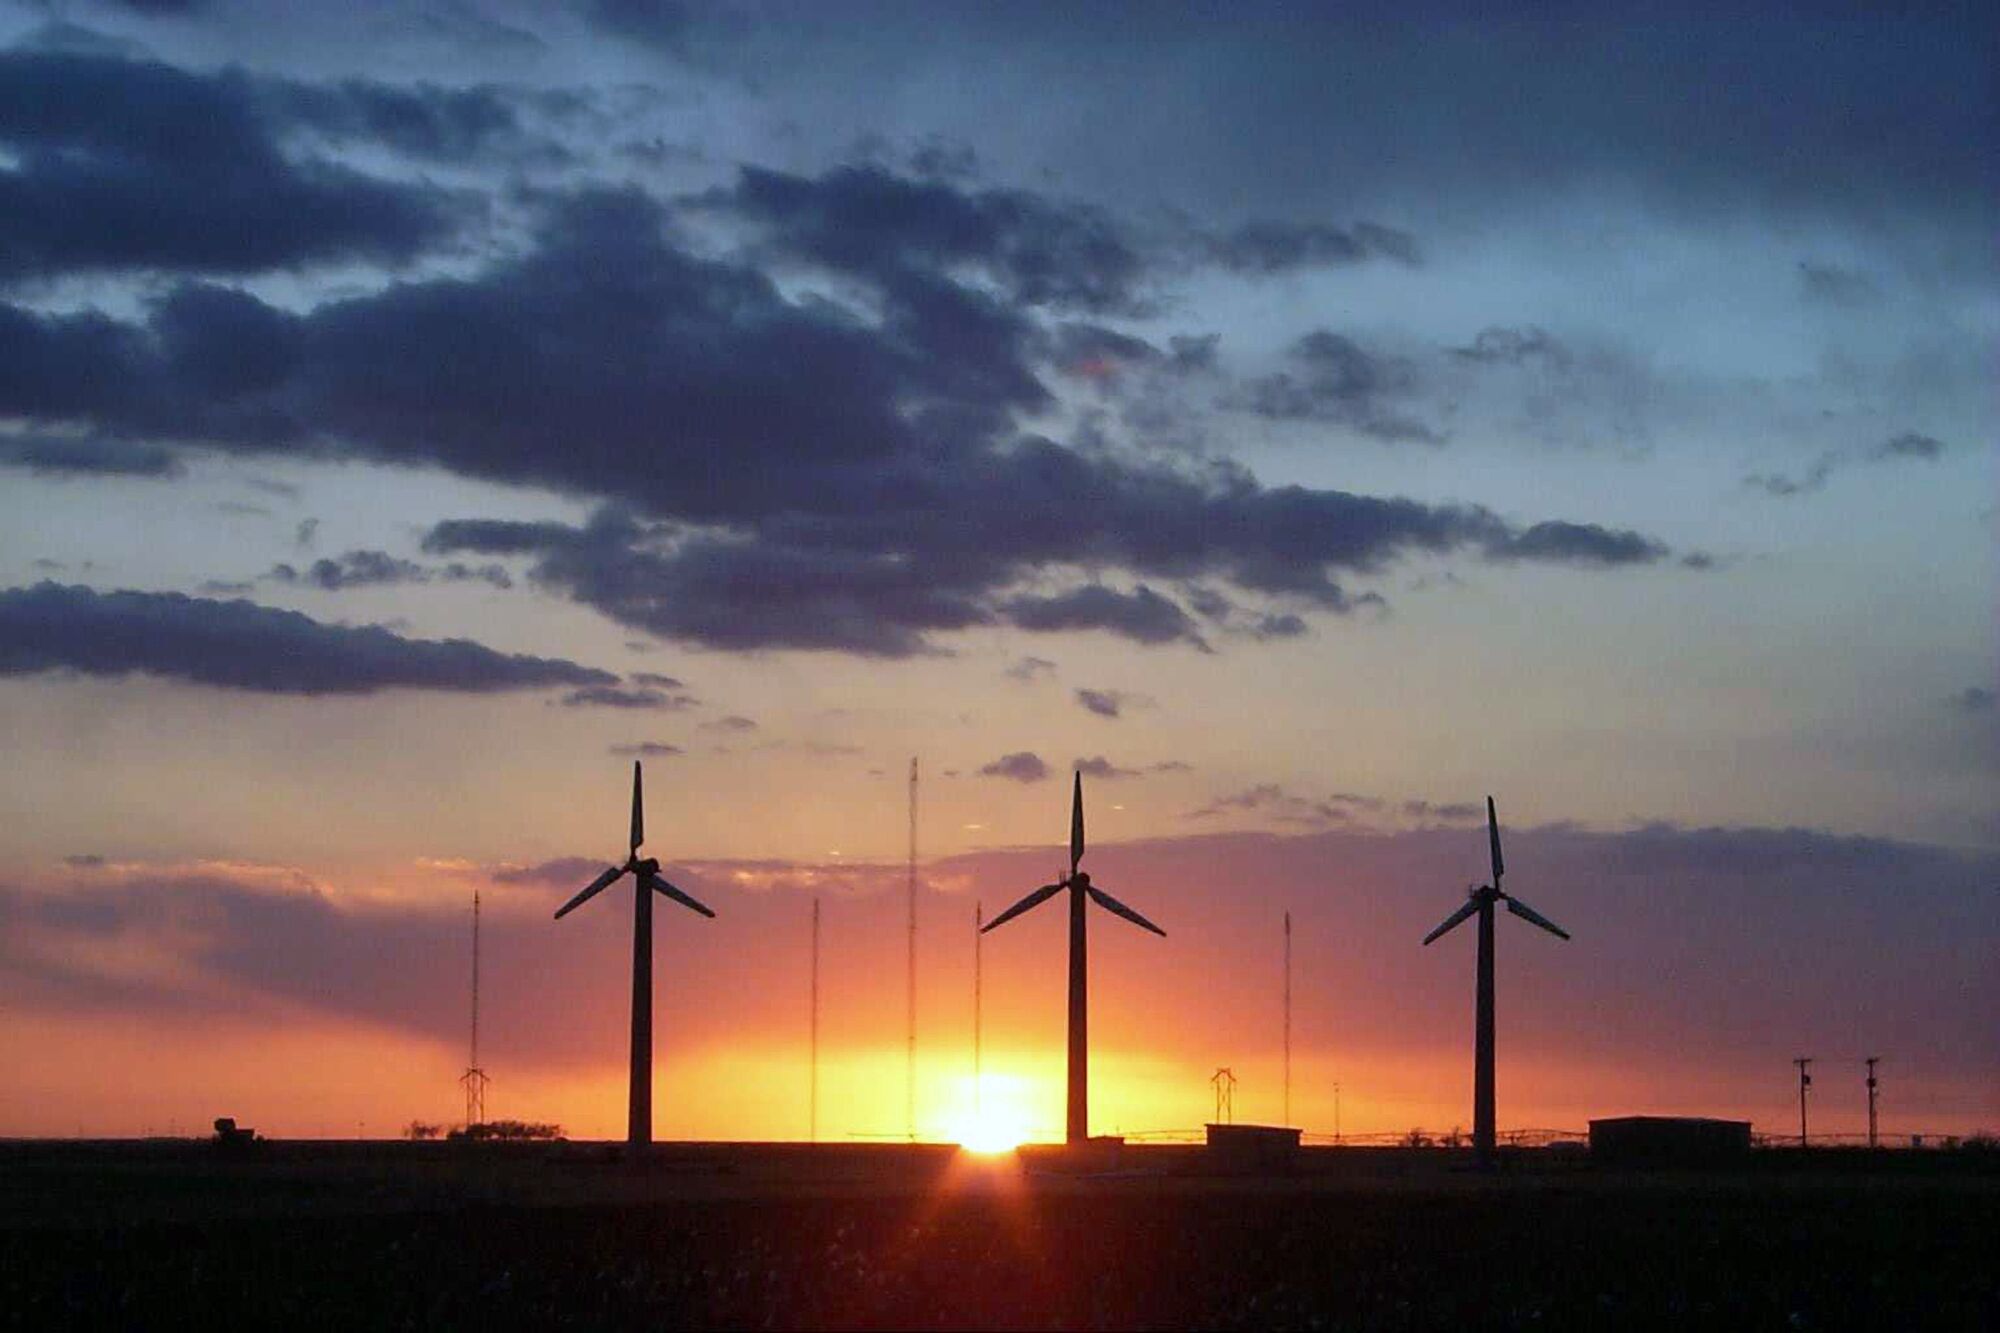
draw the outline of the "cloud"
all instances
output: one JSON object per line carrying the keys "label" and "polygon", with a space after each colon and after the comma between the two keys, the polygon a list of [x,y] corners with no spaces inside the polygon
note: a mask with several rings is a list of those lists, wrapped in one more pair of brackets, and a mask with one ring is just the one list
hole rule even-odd
{"label": "cloud", "polygon": [[1123,691],[1099,689],[1085,687],[1074,690],[1074,698],[1085,710],[1102,717],[1115,719],[1121,716],[1122,710],[1127,703],[1135,702],[1138,697]]}
{"label": "cloud", "polygon": [[1670,554],[1663,544],[1629,530],[1611,530],[1598,525],[1553,521],[1536,524],[1493,543],[1487,552],[1492,560],[1543,560],[1575,565],[1610,567],[1656,563]]}
{"label": "cloud", "polygon": [[667,690],[685,690],[684,682],[672,676],[650,671],[629,672],[627,679],[636,686]]}
{"label": "cloud", "polygon": [[1842,449],[1823,452],[1802,475],[1795,477],[1787,474],[1759,473],[1745,476],[1744,485],[1776,497],[1785,498],[1818,492],[1833,474],[1858,462],[1879,463],[1903,460],[1934,461],[1946,453],[1946,445],[1934,437],[1914,431],[1904,431],[1864,450]]}
{"label": "cloud", "polygon": [[0,467],[19,467],[46,476],[120,476],[159,479],[178,478],[185,470],[177,452],[163,444],[102,436],[17,435],[0,437]]}
{"label": "cloud", "polygon": [[316,263],[363,261],[403,263],[446,236],[454,228],[450,198],[436,188],[383,182],[329,160],[295,161],[284,154],[252,81],[238,71],[198,75],[162,64],[64,52],[0,51],[0,144],[12,150],[18,164],[0,171],[0,281],[96,271],[170,270],[182,273],[252,273]]}
{"label": "cloud", "polygon": [[1054,676],[1058,665],[1050,660],[1034,656],[1023,656],[1006,668],[1003,674],[1012,679],[1025,682]]}
{"label": "cloud", "polygon": [[309,585],[329,592],[362,587],[436,582],[482,582],[498,589],[511,589],[514,582],[504,567],[497,564],[473,566],[457,562],[431,567],[377,550],[352,550],[335,559],[324,557],[302,570],[288,563],[277,563],[264,577],[274,582]]}
{"label": "cloud", "polygon": [[564,695],[560,703],[567,707],[597,707],[624,710],[681,711],[692,706],[695,702],[691,697],[648,688],[628,689],[612,684],[599,684],[576,689]]}
{"label": "cloud", "polygon": [[1143,259],[1109,217],[1087,206],[1062,204],[1021,190],[964,190],[940,178],[904,178],[876,166],[846,166],[814,179],[746,166],[734,187],[705,196],[704,203],[765,227],[767,242],[796,258],[873,278],[894,290],[915,270],[935,273],[973,264],[1005,287],[1013,304],[1099,311],[1143,311],[1137,289],[1145,267]]}
{"label": "cloud", "polygon": [[1952,705],[1959,711],[1966,713],[1981,713],[1993,711],[1995,705],[1995,694],[1993,690],[1977,686],[1970,686],[1951,697]]}
{"label": "cloud", "polygon": [[[938,636],[978,626],[1101,630],[1150,644],[1203,641],[1186,612],[1154,586],[1200,577],[1337,612],[1356,605],[1335,577],[1422,553],[1606,564],[1588,545],[1539,540],[1486,509],[1260,484],[1243,468],[1212,459],[1164,459],[1021,434],[1015,417],[1043,404],[1031,323],[985,294],[933,274],[885,277],[881,305],[788,297],[760,270],[675,249],[661,208],[629,189],[544,200],[534,248],[463,276],[404,282],[295,313],[210,285],[171,287],[139,322],[0,306],[0,411],[36,430],[168,432],[236,452],[327,452],[608,499],[587,525],[460,518],[437,524],[424,541],[431,554],[533,555],[532,578],[636,631],[724,650],[803,649],[892,658],[939,652]],[[1138,581],[1132,592],[1094,583],[1049,595],[1050,579],[1121,569]],[[1629,551],[1664,560],[1664,548],[1630,533]],[[1089,522],[1048,522],[1050,513],[1089,515]]]}
{"label": "cloud", "polygon": [[1145,645],[1184,641],[1204,650],[1208,647],[1191,618],[1178,604],[1142,584],[1126,594],[1096,583],[1051,596],[1022,594],[1003,603],[1001,609],[1011,623],[1022,629],[1044,632],[1100,629]]}
{"label": "cloud", "polygon": [[615,755],[635,757],[671,757],[685,754],[683,747],[670,743],[655,741],[645,741],[631,744],[615,744],[609,747],[609,752]]}
{"label": "cloud", "polygon": [[741,715],[729,715],[700,724],[703,730],[726,733],[742,734],[757,730],[759,726],[755,720]]}
{"label": "cloud", "polygon": [[301,614],[241,601],[216,601],[176,594],[129,591],[104,592],[48,582],[0,591],[0,677],[64,671],[96,676],[141,674],[223,688],[297,695],[356,695],[401,688],[477,693],[563,686],[606,686],[617,677],[570,661],[502,653],[465,639],[437,641],[406,639],[380,626],[346,627],[321,623]]}
{"label": "cloud", "polygon": [[1098,779],[1113,780],[1141,776],[1142,770],[1117,766],[1103,755],[1086,758],[1078,758],[1072,761],[1072,768],[1075,772]]}
{"label": "cloud", "polygon": [[1416,242],[1408,233],[1364,221],[1346,229],[1322,223],[1287,223],[1263,220],[1249,222],[1209,238],[1206,246],[1209,256],[1226,271],[1255,276],[1271,276],[1309,267],[1343,265],[1381,257],[1414,266],[1420,258]]}
{"label": "cloud", "polygon": [[1483,806],[1473,802],[1436,803],[1419,799],[1404,801],[1401,808],[1404,814],[1413,818],[1442,823],[1461,823],[1480,818],[1484,813]]}
{"label": "cloud", "polygon": [[1571,362],[1570,352],[1561,343],[1541,328],[1534,326],[1518,327],[1490,326],[1481,330],[1470,345],[1452,349],[1452,355],[1462,359],[1485,364],[1516,365],[1538,361],[1557,368],[1566,368]]}
{"label": "cloud", "polygon": [[1321,328],[1302,336],[1287,352],[1295,369],[1251,379],[1223,398],[1222,405],[1274,420],[1331,422],[1385,442],[1445,443],[1443,434],[1401,412],[1396,404],[1414,388],[1415,373],[1407,360],[1367,351],[1345,336]]}
{"label": "cloud", "polygon": [[1005,778],[1023,783],[1032,783],[1046,780],[1051,772],[1045,762],[1033,752],[1013,752],[981,767],[978,771],[980,776]]}
{"label": "cloud", "polygon": [[1870,459],[1883,460],[1906,458],[1929,461],[1940,457],[1946,450],[1942,442],[1933,437],[1913,431],[1905,431],[1873,447],[1867,454]]}
{"label": "cloud", "polygon": [[1796,266],[1801,286],[1809,299],[1844,308],[1860,308],[1877,303],[1881,297],[1880,287],[1863,272],[1838,265],[1801,260]]}

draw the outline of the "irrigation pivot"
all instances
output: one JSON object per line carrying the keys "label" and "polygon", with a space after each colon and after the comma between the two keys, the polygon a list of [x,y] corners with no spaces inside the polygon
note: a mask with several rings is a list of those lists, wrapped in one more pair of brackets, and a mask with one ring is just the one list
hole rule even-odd
{"label": "irrigation pivot", "polygon": [[630,838],[627,862],[621,867],[609,867],[553,914],[559,920],[628,873],[635,877],[630,1074],[628,1113],[628,1144],[641,1149],[652,1143],[651,1091],[652,1039],[652,894],[656,892],[706,917],[713,918],[716,913],[659,875],[660,864],[656,859],[637,856],[644,839],[641,764],[634,760]]}
{"label": "irrigation pivot", "polygon": [[1067,1104],[1066,1139],[1070,1145],[1084,1145],[1088,1139],[1087,950],[1086,902],[1094,902],[1104,909],[1164,938],[1165,932],[1142,915],[1093,885],[1088,874],[1078,868],[1085,849],[1083,806],[1080,770],[1074,777],[1069,874],[1055,882],[1036,889],[982,927],[983,934],[1036,907],[1066,888],[1070,893]]}
{"label": "irrigation pivot", "polygon": [[1425,947],[1476,913],[1479,917],[1476,986],[1475,1068],[1473,1139],[1476,1157],[1483,1165],[1492,1163],[1496,1140],[1495,1085],[1494,946],[1494,904],[1504,902],[1509,912],[1567,941],[1570,934],[1500,888],[1504,867],[1493,797],[1487,796],[1492,883],[1470,889],[1465,903],[1424,938]]}

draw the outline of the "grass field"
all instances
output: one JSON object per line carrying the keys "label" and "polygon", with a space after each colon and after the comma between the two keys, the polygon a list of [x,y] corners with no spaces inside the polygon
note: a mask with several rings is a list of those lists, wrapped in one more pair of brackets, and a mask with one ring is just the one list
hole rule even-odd
{"label": "grass field", "polygon": [[888,1328],[1999,1328],[2000,1173],[1990,1154],[1760,1153],[1732,1172],[1601,1170],[1577,1156],[1524,1152],[1490,1175],[1443,1151],[1308,1150],[1296,1171],[1276,1178],[1208,1175],[1198,1148],[1128,1148],[1111,1173],[1064,1174],[1046,1157],[984,1159],[926,1147],[671,1146],[637,1167],[611,1149],[574,1144],[466,1151],[447,1144],[266,1144],[235,1158],[191,1145],[12,1145],[0,1149],[0,1321],[31,1327],[122,1326]]}

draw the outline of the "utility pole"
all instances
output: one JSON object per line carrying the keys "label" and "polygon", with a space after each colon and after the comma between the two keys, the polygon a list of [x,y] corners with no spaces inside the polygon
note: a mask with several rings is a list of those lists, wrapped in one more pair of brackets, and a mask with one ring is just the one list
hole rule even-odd
{"label": "utility pole", "polygon": [[1292,1125],[1292,1060],[1291,1032],[1292,1008],[1292,933],[1291,915],[1287,909],[1283,919],[1284,943],[1283,955],[1284,965],[1283,998],[1283,1125]]}
{"label": "utility pole", "polygon": [[975,902],[975,951],[973,975],[973,1045],[975,1122],[980,1121],[983,1114],[983,1061],[982,1038],[983,966],[983,902]]}
{"label": "utility pole", "polygon": [[1879,1062],[1879,1057],[1865,1057],[1867,1072],[1866,1080],[1868,1111],[1868,1147],[1872,1150],[1878,1147],[1878,1080],[1876,1074],[1876,1067]]}
{"label": "utility pole", "polygon": [[1814,1059],[1810,1057],[1801,1057],[1793,1060],[1799,1071],[1800,1145],[1802,1149],[1808,1146],[1807,1117],[1807,1093],[1811,1086],[1811,1077],[1807,1069]]}
{"label": "utility pole", "polygon": [[819,1062],[820,960],[821,946],[821,900],[816,895],[812,901],[811,924],[810,1008],[809,1042],[810,1046],[809,1133],[809,1141],[818,1142]]}
{"label": "utility pole", "polygon": [[1340,1145],[1342,1139],[1341,1126],[1341,1104],[1340,1100],[1341,1086],[1339,1082],[1335,1082],[1333,1086],[1334,1096],[1335,1139],[1336,1146]]}
{"label": "utility pole", "polygon": [[915,1138],[914,1121],[916,1050],[917,881],[916,876],[917,834],[918,758],[911,756],[908,784],[908,855],[906,885],[907,895],[906,1056],[906,1138],[912,1143]]}

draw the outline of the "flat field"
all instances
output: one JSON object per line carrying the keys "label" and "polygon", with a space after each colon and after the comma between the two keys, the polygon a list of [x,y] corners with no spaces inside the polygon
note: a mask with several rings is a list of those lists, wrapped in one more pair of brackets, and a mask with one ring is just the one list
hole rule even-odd
{"label": "flat field", "polygon": [[1757,1153],[1735,1170],[1610,1170],[1573,1154],[1525,1151],[1485,1174],[1444,1150],[1308,1149],[1284,1175],[1214,1175],[1200,1148],[1137,1147],[1080,1171],[1045,1153],[984,1158],[926,1146],[664,1145],[641,1164],[604,1145],[264,1144],[238,1155],[188,1143],[45,1144],[0,1144],[0,1323],[28,1327],[373,1327],[1558,1329],[1563,1328],[2000,1329],[2000,1165],[1991,1153]]}

